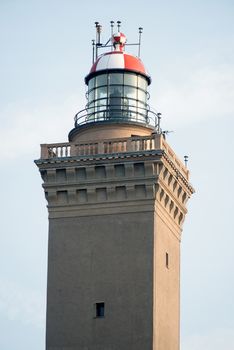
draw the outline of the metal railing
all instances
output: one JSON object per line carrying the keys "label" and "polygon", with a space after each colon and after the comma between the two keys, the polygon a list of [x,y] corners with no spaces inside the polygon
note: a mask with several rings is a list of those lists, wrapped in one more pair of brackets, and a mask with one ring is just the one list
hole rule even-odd
{"label": "metal railing", "polygon": [[93,107],[87,107],[76,114],[74,119],[75,121],[75,127],[77,128],[85,124],[97,122],[111,122],[115,123],[124,122],[131,122],[143,124],[152,126],[156,129],[159,124],[158,119],[157,113],[150,110],[148,106],[145,108],[139,106],[137,107],[133,105],[128,105],[120,104],[122,105],[105,104],[101,105]]}

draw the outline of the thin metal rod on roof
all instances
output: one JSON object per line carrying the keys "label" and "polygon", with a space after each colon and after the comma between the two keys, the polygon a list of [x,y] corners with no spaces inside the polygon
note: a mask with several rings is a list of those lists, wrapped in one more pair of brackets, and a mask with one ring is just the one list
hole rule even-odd
{"label": "thin metal rod on roof", "polygon": [[92,63],[94,63],[95,57],[95,41],[93,38],[92,43]]}
{"label": "thin metal rod on roof", "polygon": [[[114,31],[114,23],[116,23],[112,20],[111,22],[110,20],[111,30],[111,38],[112,38]],[[113,45],[111,45],[111,51],[113,51]]]}
{"label": "thin metal rod on roof", "polygon": [[98,23],[100,22],[95,22],[96,30],[96,60],[98,56],[98,47],[102,46],[101,41],[101,36],[102,26]]}
{"label": "thin metal rod on roof", "polygon": [[111,29],[111,37],[113,34],[113,30],[115,21],[114,23],[114,21],[110,21]]}
{"label": "thin metal rod on roof", "polygon": [[120,31],[121,21],[117,21],[117,25],[118,33]]}
{"label": "thin metal rod on roof", "polygon": [[139,44],[138,49],[138,57],[140,57],[141,42],[141,37],[143,30],[143,28],[141,27],[139,27],[139,39],[138,46]]}
{"label": "thin metal rod on roof", "polygon": [[97,46],[98,38],[97,27],[99,24],[99,22],[95,22],[96,32],[96,39],[95,46],[96,50],[95,54],[96,60],[98,55],[97,50]]}

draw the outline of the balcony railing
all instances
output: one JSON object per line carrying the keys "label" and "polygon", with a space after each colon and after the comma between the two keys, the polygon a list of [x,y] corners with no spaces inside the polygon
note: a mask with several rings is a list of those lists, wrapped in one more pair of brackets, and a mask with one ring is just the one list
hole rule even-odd
{"label": "balcony railing", "polygon": [[169,158],[176,166],[185,177],[188,178],[188,170],[182,162],[178,158],[172,149],[167,143],[164,138],[161,134],[153,134],[155,135],[124,138],[114,139],[109,139],[86,142],[73,143],[65,142],[67,143],[44,144],[41,145],[41,159],[50,159],[71,157],[82,156],[103,155],[120,153],[135,152],[155,150],[164,150]]}
{"label": "balcony railing", "polygon": [[[113,105],[107,104],[106,99],[100,99],[100,101],[96,99],[96,103],[99,102],[100,104],[93,107],[88,107],[78,112],[75,116],[75,127],[77,128],[85,124],[100,122],[109,122],[107,123],[116,122],[131,122],[143,124],[152,126],[157,129],[158,123],[158,114],[150,110],[148,104],[144,108],[137,105],[137,100],[135,100],[135,104],[131,105],[124,105],[124,103],[117,105]],[[101,100],[105,100],[104,102]]]}

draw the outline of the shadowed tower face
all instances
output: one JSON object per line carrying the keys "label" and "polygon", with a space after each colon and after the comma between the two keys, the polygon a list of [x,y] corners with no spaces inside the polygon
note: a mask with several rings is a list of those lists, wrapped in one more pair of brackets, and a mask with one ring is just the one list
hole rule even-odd
{"label": "shadowed tower face", "polygon": [[[48,204],[49,224],[47,307],[46,350],[179,350],[179,296],[180,274],[180,241],[182,226],[186,212],[186,202],[193,192],[193,188],[189,183],[189,172],[166,142],[159,124],[159,115],[149,112],[147,88],[151,81],[140,58],[125,53],[126,38],[122,32],[112,35],[113,48],[95,59],[92,67],[85,80],[88,87],[86,108],[75,116],[75,127],[69,132],[69,141],[57,144],[41,144],[41,158],[36,162],[44,182],[43,186]],[[99,38],[100,26],[97,22],[97,48],[101,47]]]}

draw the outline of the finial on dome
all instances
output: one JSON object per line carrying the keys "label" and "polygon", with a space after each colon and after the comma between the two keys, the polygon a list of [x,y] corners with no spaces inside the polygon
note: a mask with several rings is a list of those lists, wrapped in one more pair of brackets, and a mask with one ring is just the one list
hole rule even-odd
{"label": "finial on dome", "polygon": [[127,40],[125,35],[123,33],[119,32],[117,33],[112,35],[112,43],[114,47],[115,50],[118,51],[124,51],[125,44]]}
{"label": "finial on dome", "polygon": [[119,33],[120,31],[121,21],[118,20],[117,23],[117,29]]}

